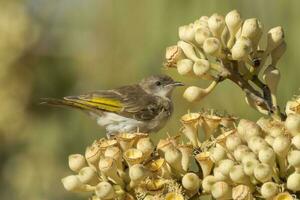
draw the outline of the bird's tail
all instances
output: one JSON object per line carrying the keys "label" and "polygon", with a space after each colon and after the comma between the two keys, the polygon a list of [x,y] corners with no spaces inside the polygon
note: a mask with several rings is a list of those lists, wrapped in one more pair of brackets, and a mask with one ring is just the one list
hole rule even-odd
{"label": "bird's tail", "polygon": [[54,106],[61,106],[75,108],[83,110],[88,110],[92,111],[93,109],[92,107],[88,106],[88,105],[73,101],[69,99],[63,99],[47,98],[42,98],[40,104],[42,104]]}

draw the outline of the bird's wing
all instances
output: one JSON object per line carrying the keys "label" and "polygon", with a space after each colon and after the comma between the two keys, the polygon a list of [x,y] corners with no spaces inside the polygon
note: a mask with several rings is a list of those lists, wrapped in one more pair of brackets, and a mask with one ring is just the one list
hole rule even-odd
{"label": "bird's wing", "polygon": [[94,110],[95,111],[99,110],[103,111],[112,112],[116,113],[122,116],[144,121],[145,120],[150,120],[156,117],[162,109],[162,105],[160,101],[155,97],[148,94],[136,84],[131,86],[126,86],[113,90],[98,91],[89,93],[84,95],[65,97],[64,100],[73,102],[84,106]]}

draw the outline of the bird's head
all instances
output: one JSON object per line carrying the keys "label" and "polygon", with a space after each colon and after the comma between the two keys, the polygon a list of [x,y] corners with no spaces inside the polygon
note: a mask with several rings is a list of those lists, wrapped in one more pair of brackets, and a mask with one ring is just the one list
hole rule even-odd
{"label": "bird's head", "polygon": [[171,95],[174,88],[178,86],[183,86],[184,84],[180,82],[175,81],[170,77],[166,75],[154,75],[143,79],[139,84],[147,93],[165,98],[169,98]]}

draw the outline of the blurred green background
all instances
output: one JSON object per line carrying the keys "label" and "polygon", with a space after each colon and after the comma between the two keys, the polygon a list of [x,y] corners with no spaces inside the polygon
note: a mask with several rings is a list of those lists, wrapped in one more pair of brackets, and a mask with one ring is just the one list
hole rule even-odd
{"label": "blurred green background", "polygon": [[[279,90],[280,103],[284,108],[284,103],[298,92],[300,69],[299,65],[300,29],[300,1],[260,0],[208,0],[105,0],[0,0],[0,7],[0,174],[0,198],[13,200],[22,199],[38,200],[63,199],[83,199],[83,197],[65,192],[59,179],[70,173],[67,166],[67,156],[72,153],[83,153],[85,148],[95,139],[104,136],[104,129],[99,127],[83,113],[72,110],[47,107],[38,105],[40,97],[58,97],[82,93],[97,89],[107,89],[139,81],[142,78],[151,74],[166,73],[188,85],[195,84],[205,86],[207,83],[180,77],[172,70],[165,71],[162,67],[165,48],[178,40],[177,31],[178,26],[189,23],[203,15],[211,15],[214,11],[224,15],[232,9],[238,9],[244,18],[255,17],[259,18],[267,29],[279,25],[284,26],[288,50],[279,65],[282,71],[282,79]],[[223,82],[212,94],[199,104],[193,105],[187,103],[181,97],[183,89],[178,89],[175,93],[175,114],[167,126],[152,138],[157,139],[168,132],[174,135],[180,126],[178,118],[188,110],[196,111],[203,107],[212,108],[242,117],[257,119],[260,115],[247,106],[240,90],[230,82]]]}

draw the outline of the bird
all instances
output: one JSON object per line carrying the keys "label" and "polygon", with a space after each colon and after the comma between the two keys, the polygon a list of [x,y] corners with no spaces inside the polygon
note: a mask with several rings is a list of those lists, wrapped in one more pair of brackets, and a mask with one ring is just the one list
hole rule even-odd
{"label": "bird", "polygon": [[76,96],[67,96],[60,99],[52,98],[43,98],[41,103],[56,106],[65,106],[80,109],[87,113],[96,120],[97,124],[105,128],[107,137],[110,138],[120,133],[133,133],[139,131],[139,132],[148,133],[156,132],[162,128],[170,118],[173,112],[172,91],[178,86],[183,86],[183,82],[174,81],[170,76],[164,75],[152,75],[143,79],[138,83],[119,87],[119,88],[107,90],[99,90]]}

